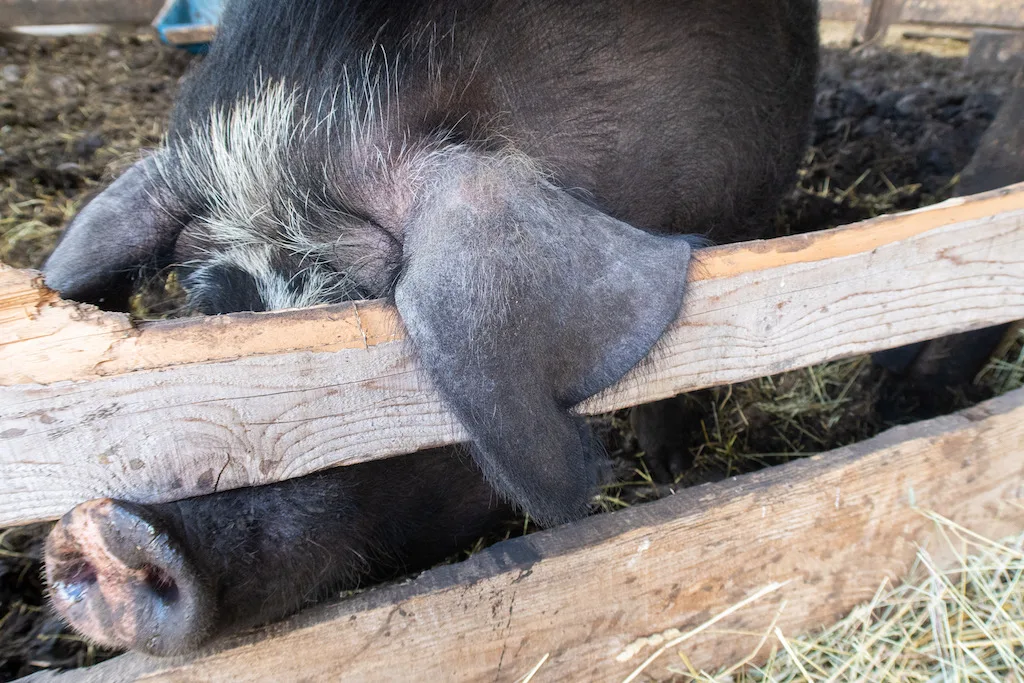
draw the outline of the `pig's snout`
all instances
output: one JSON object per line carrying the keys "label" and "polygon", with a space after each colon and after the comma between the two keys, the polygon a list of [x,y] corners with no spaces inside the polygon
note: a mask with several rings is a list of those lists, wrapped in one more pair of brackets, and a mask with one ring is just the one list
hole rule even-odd
{"label": "pig's snout", "polygon": [[213,592],[179,543],[154,517],[139,506],[109,499],[99,499],[79,505],[61,519],[49,535],[46,545],[46,574],[54,607],[80,633],[103,645],[144,651],[156,655],[168,655],[196,649],[211,633],[215,603]]}

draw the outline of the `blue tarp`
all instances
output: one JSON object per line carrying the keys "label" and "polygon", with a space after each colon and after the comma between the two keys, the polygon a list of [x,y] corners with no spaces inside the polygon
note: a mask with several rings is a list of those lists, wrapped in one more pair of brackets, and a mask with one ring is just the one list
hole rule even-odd
{"label": "blue tarp", "polygon": [[[222,9],[222,0],[175,0],[174,4],[169,8],[156,25],[157,30],[163,40],[167,42],[165,33],[168,29],[191,28],[216,25]],[[192,45],[182,46],[193,51],[200,52],[204,51],[209,46],[205,43]]]}

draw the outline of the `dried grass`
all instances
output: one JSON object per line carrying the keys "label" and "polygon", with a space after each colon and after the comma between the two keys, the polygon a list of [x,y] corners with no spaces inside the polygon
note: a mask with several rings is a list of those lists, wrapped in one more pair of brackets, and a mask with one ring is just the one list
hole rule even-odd
{"label": "dried grass", "polygon": [[675,653],[684,666],[669,665],[673,682],[745,683],[813,681],[988,681],[1002,683],[1024,679],[1024,533],[1000,542],[988,540],[936,514],[923,511],[934,523],[956,561],[950,569],[939,568],[932,553],[922,548],[906,582],[896,588],[884,581],[871,601],[854,609],[844,620],[819,633],[789,638],[773,623],[765,631],[777,639],[764,663],[754,666],[752,657],[712,674],[693,670],[684,650]]}
{"label": "dried grass", "polygon": [[711,390],[711,418],[702,422],[703,440],[695,455],[695,465],[709,469],[718,469],[728,476],[783,463],[796,457],[810,455],[860,440],[876,433],[882,427],[871,418],[878,383],[872,376],[869,357],[862,356],[810,367]]}
{"label": "dried grass", "polygon": [[1017,323],[1012,329],[1011,333],[1007,335],[1006,342],[1001,349],[997,350],[993,357],[986,366],[979,374],[975,382],[990,389],[994,394],[1001,394],[1024,386],[1024,323]]}

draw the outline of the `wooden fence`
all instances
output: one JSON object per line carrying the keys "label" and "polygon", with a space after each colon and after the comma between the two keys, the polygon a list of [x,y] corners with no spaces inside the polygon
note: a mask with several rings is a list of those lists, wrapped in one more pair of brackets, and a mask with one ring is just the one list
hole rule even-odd
{"label": "wooden fence", "polygon": [[[883,577],[898,577],[935,528],[914,506],[933,510],[991,537],[1022,528],[1024,515],[1024,389],[952,416],[893,430],[867,442],[784,466],[681,492],[660,501],[499,544],[457,565],[437,568],[404,585],[385,587],[301,614],[281,626],[221,642],[196,657],[163,660],[133,655],[59,677],[68,681],[262,679],[270,672],[282,678],[335,679],[515,680],[546,656],[536,680],[611,680],[629,673],[653,650],[647,637],[684,631],[768,586],[771,593],[733,616],[727,633],[709,631],[687,643],[693,663],[707,667],[749,650],[756,639],[735,636],[736,629],[757,634],[786,601],[778,623],[791,632],[827,623],[867,597]],[[141,501],[166,500],[291,477],[319,469],[457,441],[465,436],[418,370],[395,315],[380,302],[137,324],[123,316],[60,300],[31,272],[6,269],[0,280],[0,525],[55,518],[80,501],[106,495]],[[1024,184],[820,233],[705,250],[693,270],[685,313],[641,366],[616,386],[580,406],[592,413],[1024,317]]]}
{"label": "wooden fence", "polygon": [[[196,656],[163,660],[130,654],[87,670],[34,676],[68,681],[309,679],[314,680],[517,680],[543,660],[533,681],[622,680],[653,652],[660,640],[684,633],[741,601],[746,607],[685,643],[692,663],[708,668],[751,651],[767,627],[772,621],[794,633],[831,622],[871,594],[880,581],[906,572],[920,543],[942,552],[926,507],[992,538],[1022,529],[1024,516],[1024,389],[957,414],[892,430],[869,441],[783,466],[680,492],[666,499],[495,545],[464,562],[302,613],[286,623],[220,642]],[[466,435],[419,370],[394,311],[376,301],[299,310],[142,323],[58,298],[35,273],[0,267],[0,526],[54,519],[84,500],[107,496],[150,503],[286,479],[322,469],[458,442]],[[704,250],[693,269],[684,313],[645,361],[616,386],[578,407],[591,414],[1024,317],[1024,184],[824,232]],[[824,18],[857,21],[861,39],[875,35],[893,21],[1024,29],[1024,4],[991,1],[824,0]],[[0,0],[0,25],[52,23],[149,23],[162,0]],[[649,671],[665,674],[663,660]]]}
{"label": "wooden fence", "polygon": [[[465,434],[419,370],[392,311],[377,301],[262,314],[239,314],[134,325],[126,317],[59,300],[30,272],[6,269],[0,275],[0,525],[56,518],[81,501],[105,495],[148,503],[275,481],[322,469],[461,441]],[[586,413],[611,410],[717,384],[734,382],[1024,317],[1024,184],[1011,188],[820,233],[704,250],[693,270],[683,317],[671,327],[653,353],[619,384],[580,407]]]}

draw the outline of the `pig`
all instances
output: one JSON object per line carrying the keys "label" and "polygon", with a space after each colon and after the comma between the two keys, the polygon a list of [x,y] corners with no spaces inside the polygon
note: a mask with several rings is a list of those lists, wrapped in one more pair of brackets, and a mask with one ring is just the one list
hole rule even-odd
{"label": "pig", "polygon": [[365,298],[386,298],[396,306],[423,370],[470,435],[472,457],[496,491],[546,527],[585,516],[593,491],[606,470],[606,457],[573,406],[617,381],[647,354],[680,311],[692,249],[705,237],[727,242],[760,235],[796,169],[805,144],[817,65],[817,6],[815,0],[595,0],[585,3],[462,1],[391,3],[375,0],[229,1],[208,57],[186,78],[173,112],[165,145],[132,166],[78,214],[44,268],[47,283],[70,299],[115,303],[141,267],[176,265],[193,307],[203,313],[284,308]]}
{"label": "pig", "polygon": [[[947,336],[875,353],[871,359],[894,376],[878,408],[880,414],[888,417],[893,397],[899,401],[897,419],[907,419],[906,399],[911,398],[916,418],[923,419],[950,412],[952,395],[947,388],[966,388],[981,370],[1013,326],[1004,324]],[[696,448],[704,439],[700,429],[700,417],[708,410],[706,394],[697,393],[677,396],[637,407],[630,411],[630,424],[651,475],[659,483],[675,482],[692,467]],[[961,173],[954,193],[956,197],[977,194],[1024,181],[1024,70],[1017,73],[1012,86],[994,121],[986,131],[970,161]]]}
{"label": "pig", "polygon": [[163,656],[193,652],[214,637],[277,619],[325,596],[431,566],[469,547],[484,535],[498,531],[513,513],[494,493],[468,457],[451,448],[337,468],[271,485],[231,490],[182,501],[147,505],[108,499],[84,502],[62,518],[48,536],[45,551],[45,568],[52,606],[79,632],[99,645]]}

